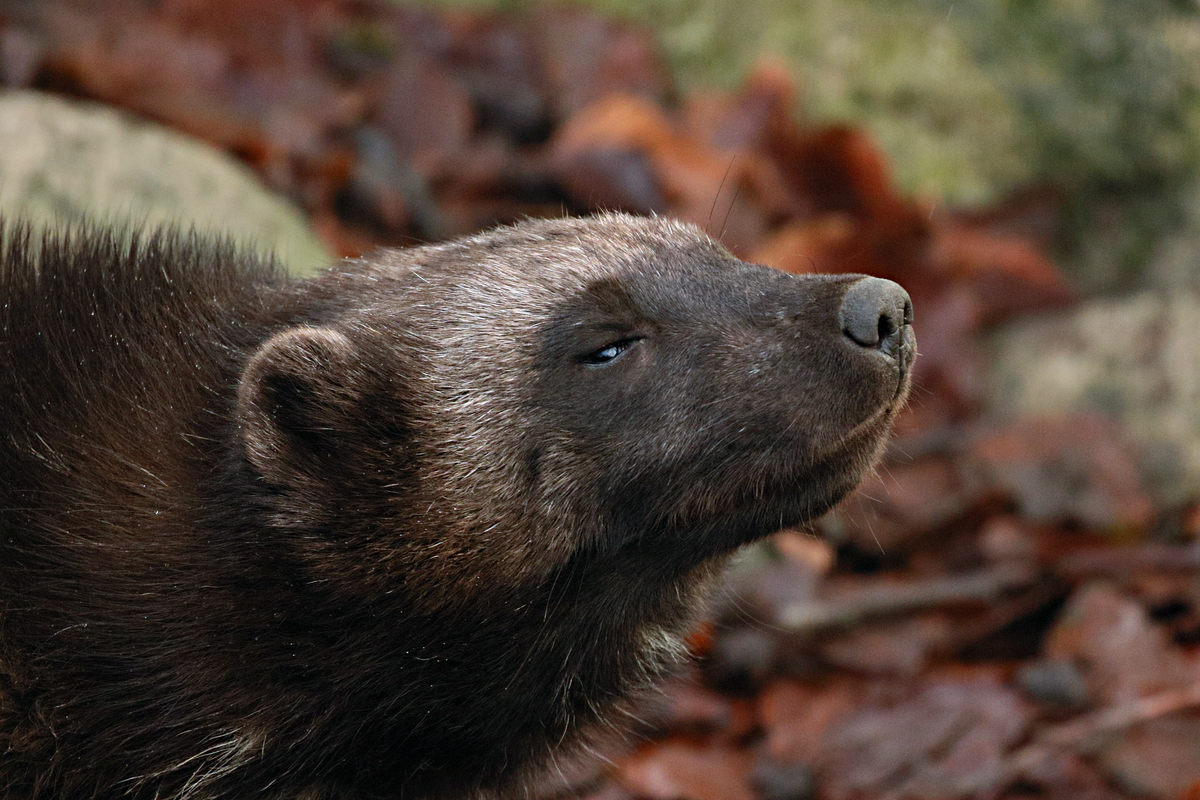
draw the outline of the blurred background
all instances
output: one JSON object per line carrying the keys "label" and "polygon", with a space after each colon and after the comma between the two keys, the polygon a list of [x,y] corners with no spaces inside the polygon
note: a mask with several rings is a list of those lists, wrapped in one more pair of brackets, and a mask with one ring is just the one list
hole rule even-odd
{"label": "blurred background", "polygon": [[861,490],[809,530],[784,531],[740,557],[715,605],[717,622],[694,633],[695,668],[641,714],[640,738],[606,764],[583,766],[546,795],[645,800],[772,800],[902,798],[1200,798],[1200,93],[1200,5],[1193,0],[598,0],[588,3],[330,0],[0,0],[0,214],[57,226],[95,219],[135,229],[173,223],[226,234],[276,255],[298,273],[381,246],[411,246],[514,220],[612,209],[679,216],[703,227],[741,257],[793,272],[864,272],[900,281],[914,297],[920,351],[914,396],[881,467]]}

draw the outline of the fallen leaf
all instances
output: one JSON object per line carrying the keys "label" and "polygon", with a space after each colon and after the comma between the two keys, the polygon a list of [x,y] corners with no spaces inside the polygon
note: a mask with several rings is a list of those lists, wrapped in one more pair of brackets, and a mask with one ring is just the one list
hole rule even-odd
{"label": "fallen leaf", "polygon": [[618,779],[624,787],[639,797],[649,800],[756,800],[748,778],[754,761],[747,751],[715,743],[694,743],[680,739],[670,739],[646,746],[619,766]]}
{"label": "fallen leaf", "polygon": [[934,682],[909,699],[892,706],[863,709],[843,721],[829,734],[828,744],[818,762],[819,783],[831,798],[851,798],[865,792],[886,791],[889,797],[922,800],[971,797],[995,785],[1002,773],[1003,755],[1024,733],[1031,717],[1030,710],[1012,690],[987,679]]}
{"label": "fallen leaf", "polygon": [[1098,756],[1098,761],[1118,785],[1139,796],[1170,798],[1185,792],[1200,781],[1200,718],[1175,716],[1150,721],[1125,732],[1118,741],[1105,748]]}
{"label": "fallen leaf", "polygon": [[1096,581],[1077,590],[1046,637],[1044,651],[1045,657],[1056,660],[1069,660],[1078,666],[1087,682],[1091,697],[1097,705],[1117,705],[1167,689],[1188,686],[1200,676],[1181,650],[1172,643],[1164,630],[1152,623],[1142,607],[1109,584]]}
{"label": "fallen leaf", "polygon": [[830,728],[853,711],[860,700],[861,690],[848,680],[834,680],[816,683],[805,683],[784,678],[772,680],[764,687],[758,698],[759,712],[766,735],[764,749],[771,756],[782,761],[811,762],[823,751],[825,739]]}

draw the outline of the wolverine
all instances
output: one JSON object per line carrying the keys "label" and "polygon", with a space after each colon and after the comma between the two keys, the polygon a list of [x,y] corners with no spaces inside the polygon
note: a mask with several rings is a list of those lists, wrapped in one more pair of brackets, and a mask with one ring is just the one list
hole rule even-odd
{"label": "wolverine", "polygon": [[2,800],[238,800],[504,797],[528,787],[554,760],[582,746],[686,653],[685,640],[724,561],[741,546],[822,514],[855,486],[877,456],[907,392],[915,350],[911,303],[896,283],[859,275],[795,276],[740,261],[690,224],[608,213],[593,218],[529,221],[443,244],[381,251],[300,280],[222,241],[168,231],[139,238],[90,227],[35,238],[23,224],[7,226],[0,258],[0,793]]}

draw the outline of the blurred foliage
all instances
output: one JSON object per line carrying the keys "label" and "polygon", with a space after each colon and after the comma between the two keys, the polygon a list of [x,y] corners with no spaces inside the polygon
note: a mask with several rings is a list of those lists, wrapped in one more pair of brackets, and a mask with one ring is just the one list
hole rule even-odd
{"label": "blurred foliage", "polygon": [[[758,59],[773,58],[788,64],[802,86],[804,113],[814,118],[849,120],[867,126],[892,159],[897,178],[905,189],[948,204],[983,206],[1028,185],[1049,184],[1070,198],[1067,250],[1098,276],[1089,283],[1115,287],[1148,261],[1164,231],[1180,224],[1187,188],[1200,166],[1200,3],[1192,0],[840,0],[592,0],[588,4],[653,26],[683,86],[735,86]],[[442,3],[527,11],[537,5],[529,0],[436,0]]]}

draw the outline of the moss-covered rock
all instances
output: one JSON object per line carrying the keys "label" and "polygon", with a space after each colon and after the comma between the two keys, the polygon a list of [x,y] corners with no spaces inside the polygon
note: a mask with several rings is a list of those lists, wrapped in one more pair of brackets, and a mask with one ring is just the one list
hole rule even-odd
{"label": "moss-covered rock", "polygon": [[101,221],[138,231],[168,224],[225,234],[248,246],[275,253],[292,270],[305,271],[330,261],[329,255],[298,209],[262,186],[253,172],[221,151],[192,138],[97,104],[76,102],[34,92],[0,92],[0,217],[30,219],[35,225],[72,224],[87,220]]}
{"label": "moss-covered rock", "polygon": [[1141,445],[1145,473],[1161,499],[1176,505],[1200,500],[1200,362],[1200,350],[1195,346],[1196,331],[1200,326],[1200,291],[1143,292],[1125,297],[1091,300],[1069,314],[1015,322],[995,336],[989,409],[994,418],[1009,419],[1021,416],[1098,412],[1118,420]]}

